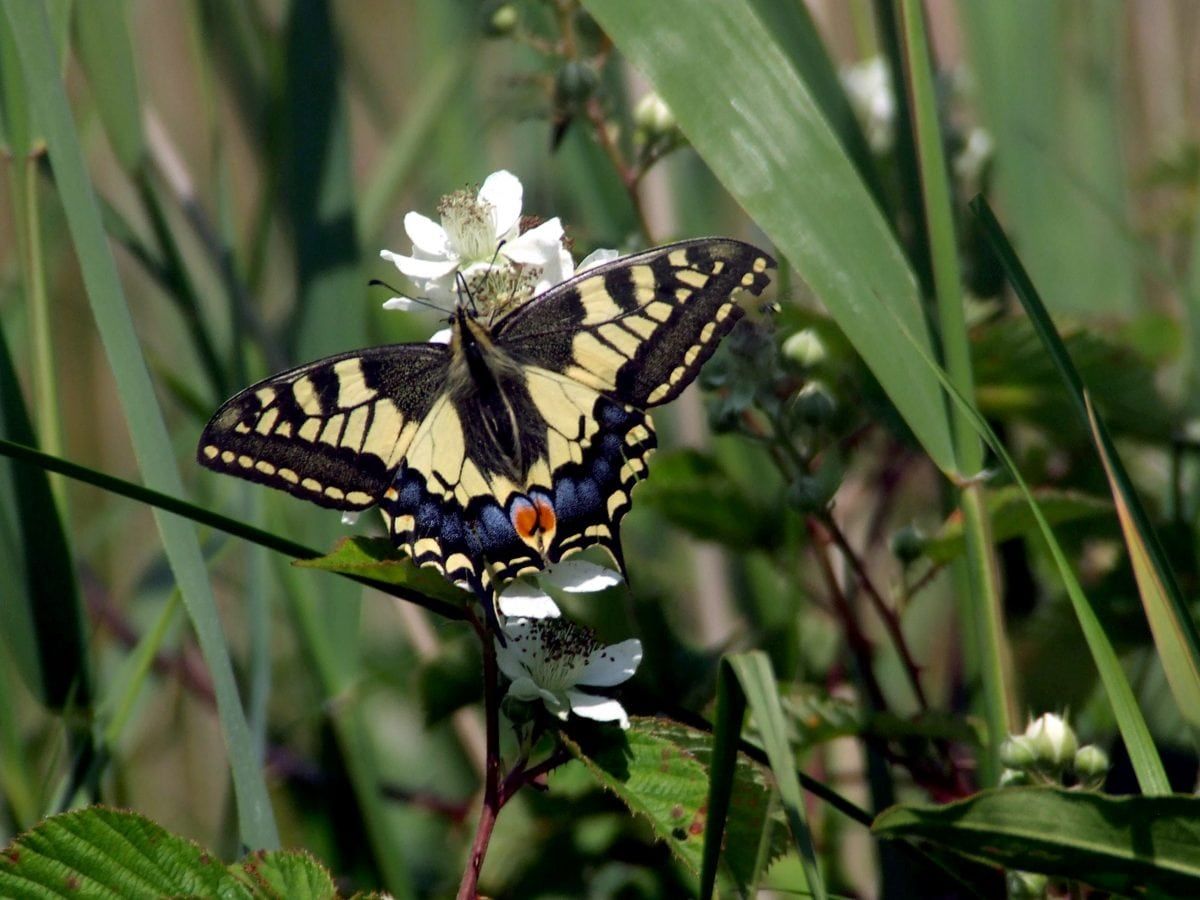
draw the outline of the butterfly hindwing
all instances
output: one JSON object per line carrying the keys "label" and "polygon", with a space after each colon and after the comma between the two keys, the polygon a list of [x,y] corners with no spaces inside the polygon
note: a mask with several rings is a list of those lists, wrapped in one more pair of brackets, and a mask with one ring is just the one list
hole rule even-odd
{"label": "butterfly hindwing", "polygon": [[445,346],[430,344],[404,344],[369,349],[330,357],[271,377],[239,393],[224,404],[205,428],[198,447],[198,460],[207,467],[275,487],[327,507],[346,510],[364,509],[374,504],[391,482],[392,475],[439,392],[449,360]]}
{"label": "butterfly hindwing", "polygon": [[645,408],[671,401],[692,381],[719,341],[743,314],[735,299],[741,291],[757,295],[768,285],[774,260],[751,245],[727,239],[704,239],[665,246],[596,266],[531,300],[500,321],[494,329],[497,344],[517,358],[559,372],[634,406]]}

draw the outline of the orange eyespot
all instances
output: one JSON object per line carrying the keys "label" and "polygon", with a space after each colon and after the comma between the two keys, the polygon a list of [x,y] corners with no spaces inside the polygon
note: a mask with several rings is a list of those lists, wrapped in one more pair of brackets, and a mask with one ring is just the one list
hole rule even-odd
{"label": "orange eyespot", "polygon": [[554,508],[548,498],[541,496],[537,496],[533,499],[537,510],[537,523],[540,530],[547,533],[553,530],[556,524],[556,516]]}
{"label": "orange eyespot", "polygon": [[515,529],[522,538],[531,538],[537,529],[539,522],[539,511],[525,498],[519,498],[513,502],[510,512],[510,518]]}

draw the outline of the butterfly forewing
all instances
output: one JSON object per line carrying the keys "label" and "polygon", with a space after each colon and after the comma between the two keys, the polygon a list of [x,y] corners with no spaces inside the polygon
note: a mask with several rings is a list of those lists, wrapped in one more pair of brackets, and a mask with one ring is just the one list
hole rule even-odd
{"label": "butterfly forewing", "polygon": [[630,404],[644,408],[673,400],[690,382],[743,312],[735,301],[738,293],[759,294],[768,285],[774,261],[755,247],[734,240],[712,239],[678,243],[603,264],[537,297],[499,322],[495,330],[497,344],[520,359],[561,373]]}
{"label": "butterfly forewing", "polygon": [[443,345],[409,344],[375,348],[330,357],[271,377],[239,393],[224,404],[204,429],[197,455],[202,465],[275,487],[327,507],[347,510],[362,509],[377,503],[439,392],[448,364],[448,351]]}

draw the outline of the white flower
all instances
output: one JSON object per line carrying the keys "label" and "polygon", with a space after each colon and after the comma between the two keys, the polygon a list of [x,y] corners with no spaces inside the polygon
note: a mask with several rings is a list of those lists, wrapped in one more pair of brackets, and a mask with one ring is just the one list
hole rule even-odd
{"label": "white flower", "polygon": [[984,171],[994,154],[994,141],[989,132],[981,127],[974,127],[970,131],[962,149],[953,161],[953,171],[962,183],[972,190],[977,190]]}
{"label": "white flower", "polygon": [[1024,735],[1030,742],[1039,762],[1057,768],[1064,766],[1074,758],[1078,745],[1076,735],[1063,718],[1053,713],[1045,713],[1027,725]]}
{"label": "white flower", "polygon": [[618,700],[581,691],[579,687],[611,687],[625,682],[635,673],[642,657],[642,647],[639,640],[631,639],[609,646],[600,644],[590,631],[564,618],[515,618],[505,624],[506,646],[496,643],[497,660],[500,670],[512,681],[507,694],[519,700],[541,700],[552,714],[563,720],[572,712],[579,716],[600,721],[617,721],[623,729],[629,727],[628,716]]}
{"label": "white flower", "polygon": [[852,107],[862,123],[871,149],[880,154],[888,151],[893,146],[896,111],[896,103],[889,70],[882,56],[874,56],[842,70],[840,77]]}
{"label": "white flower", "polygon": [[[537,581],[560,589],[569,593],[587,593],[601,591],[620,583],[620,574],[608,568],[582,560],[568,559],[549,566],[537,576]],[[510,583],[498,596],[498,606],[502,615],[509,618],[555,618],[561,615],[560,609],[541,584],[519,579]]]}
{"label": "white flower", "polygon": [[[563,245],[563,227],[557,216],[524,232],[519,231],[523,192],[521,183],[513,174],[502,170],[489,175],[477,192],[462,190],[444,197],[439,205],[440,224],[414,211],[405,216],[405,229],[412,242],[412,254],[408,256],[384,250],[381,257],[394,263],[432,302],[450,306],[458,300],[460,276],[476,301],[488,309],[499,304],[523,301],[570,277],[575,272],[572,257]],[[411,309],[411,298],[394,297],[383,305],[389,309]]]}

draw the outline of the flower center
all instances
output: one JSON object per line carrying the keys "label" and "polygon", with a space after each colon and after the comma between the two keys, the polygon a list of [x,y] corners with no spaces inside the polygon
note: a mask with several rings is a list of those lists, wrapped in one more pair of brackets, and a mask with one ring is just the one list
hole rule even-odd
{"label": "flower center", "polygon": [[590,630],[560,618],[533,620],[525,637],[530,644],[528,653],[520,653],[521,660],[529,672],[531,679],[543,689],[553,692],[563,691],[575,685],[583,674],[589,655],[601,646]]}
{"label": "flower center", "polygon": [[460,190],[443,197],[439,205],[441,221],[450,243],[463,261],[489,261],[496,252],[496,238],[492,216],[493,205],[480,199],[475,192]]}

